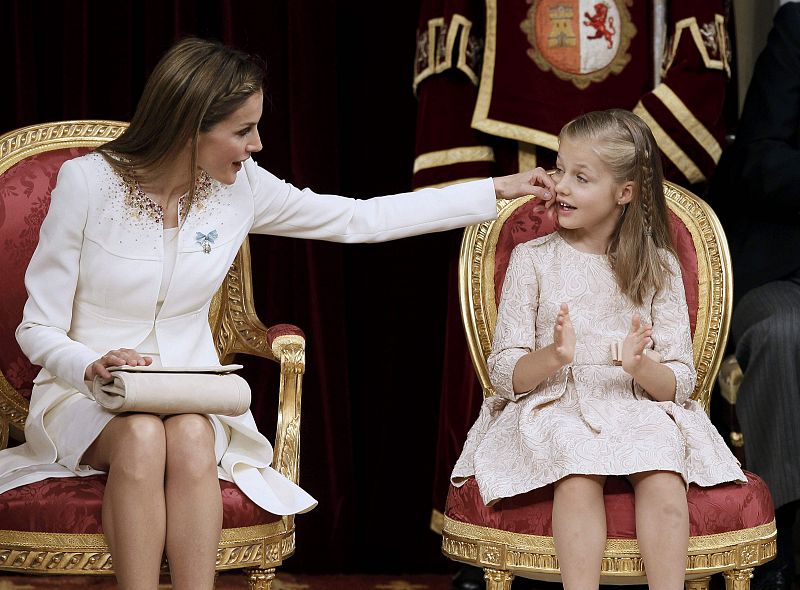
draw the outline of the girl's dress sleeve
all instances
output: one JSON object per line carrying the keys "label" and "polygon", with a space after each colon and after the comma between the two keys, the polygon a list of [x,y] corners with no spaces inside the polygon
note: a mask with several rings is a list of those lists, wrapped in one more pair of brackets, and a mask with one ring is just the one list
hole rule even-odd
{"label": "girl's dress sleeve", "polygon": [[655,351],[660,354],[662,362],[671,368],[675,375],[676,381],[675,403],[682,406],[693,392],[696,381],[696,373],[693,360],[693,352],[688,310],[679,262],[672,253],[664,253],[670,272],[666,285],[655,294],[652,304],[652,318],[653,328],[652,337]]}
{"label": "girl's dress sleeve", "polygon": [[363,200],[316,193],[308,189],[301,190],[279,179],[250,160],[244,164],[254,197],[254,224],[250,232],[348,243],[385,241],[427,233],[458,228],[492,219],[496,216],[495,192],[492,178],[468,182],[440,189],[426,189],[414,192],[372,198]]}
{"label": "girl's dress sleeve", "polygon": [[61,166],[56,185],[52,192],[49,209],[40,229],[39,240],[26,272],[25,283],[28,294],[21,323],[16,330],[16,338],[22,350],[33,364],[41,366],[51,374],[66,381],[86,395],[90,395],[84,380],[85,368],[102,354],[68,337],[78,280],[82,245],[88,210],[88,186],[84,175],[78,164],[68,160]]}
{"label": "girl's dress sleeve", "polygon": [[503,285],[498,312],[492,351],[488,359],[490,379],[498,396],[515,401],[530,392],[514,393],[512,378],[515,367],[520,358],[535,348],[535,324],[539,298],[538,281],[533,263],[523,244],[516,247],[512,252]]}

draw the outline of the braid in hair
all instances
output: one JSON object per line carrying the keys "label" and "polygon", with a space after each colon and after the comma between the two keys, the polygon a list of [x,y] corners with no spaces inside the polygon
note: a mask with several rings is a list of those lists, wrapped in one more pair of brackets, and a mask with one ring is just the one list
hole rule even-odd
{"label": "braid in hair", "polygon": [[644,221],[644,236],[649,239],[652,235],[652,209],[653,197],[652,193],[653,183],[653,172],[650,151],[645,148],[640,162],[641,176],[641,181],[639,190]]}
{"label": "braid in hair", "polygon": [[663,187],[663,173],[659,148],[650,130],[644,121],[629,111],[618,109],[585,113],[563,127],[560,137],[574,137],[590,141],[595,152],[609,167],[617,183],[633,182],[633,199],[623,208],[609,243],[607,254],[620,290],[633,302],[638,305],[650,294],[664,286],[670,271],[665,254],[674,253],[668,222],[668,213]]}

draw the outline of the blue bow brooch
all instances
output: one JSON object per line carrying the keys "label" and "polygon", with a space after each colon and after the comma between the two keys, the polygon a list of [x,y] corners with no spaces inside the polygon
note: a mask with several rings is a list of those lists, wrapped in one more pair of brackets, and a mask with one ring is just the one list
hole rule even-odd
{"label": "blue bow brooch", "polygon": [[202,247],[203,252],[207,254],[211,252],[211,245],[215,242],[218,237],[218,233],[216,229],[215,229],[206,234],[200,232],[196,232],[195,239],[196,243]]}

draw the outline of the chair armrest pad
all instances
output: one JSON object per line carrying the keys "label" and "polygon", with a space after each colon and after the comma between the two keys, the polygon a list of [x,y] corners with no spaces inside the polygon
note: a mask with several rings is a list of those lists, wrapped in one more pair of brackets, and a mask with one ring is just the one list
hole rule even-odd
{"label": "chair armrest pad", "polygon": [[270,348],[274,348],[277,339],[287,337],[285,340],[292,341],[303,344],[304,346],[305,337],[304,332],[298,327],[291,324],[277,324],[268,328],[267,329],[267,342]]}

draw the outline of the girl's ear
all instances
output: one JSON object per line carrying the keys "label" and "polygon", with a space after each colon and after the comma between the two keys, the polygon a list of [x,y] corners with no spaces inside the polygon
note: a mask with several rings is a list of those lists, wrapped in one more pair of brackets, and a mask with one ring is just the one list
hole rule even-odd
{"label": "girl's ear", "polygon": [[625,181],[620,187],[616,200],[618,205],[624,205],[629,203],[632,201],[634,194],[634,181]]}

